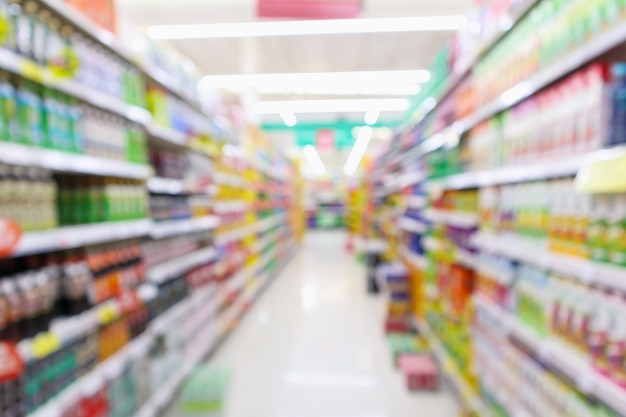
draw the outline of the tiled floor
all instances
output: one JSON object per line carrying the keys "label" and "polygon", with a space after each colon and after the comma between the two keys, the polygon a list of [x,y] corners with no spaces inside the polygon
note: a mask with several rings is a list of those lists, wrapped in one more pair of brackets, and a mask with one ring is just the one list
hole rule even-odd
{"label": "tiled floor", "polygon": [[[345,235],[341,232],[311,232],[295,258],[270,286],[243,321],[212,358],[211,363],[232,368],[233,376],[228,396],[226,417],[457,417],[458,411],[454,398],[444,389],[438,393],[408,393],[398,372],[393,368],[382,330],[383,299],[366,295],[364,269],[344,250]],[[170,412],[171,417],[181,416],[175,404]]]}

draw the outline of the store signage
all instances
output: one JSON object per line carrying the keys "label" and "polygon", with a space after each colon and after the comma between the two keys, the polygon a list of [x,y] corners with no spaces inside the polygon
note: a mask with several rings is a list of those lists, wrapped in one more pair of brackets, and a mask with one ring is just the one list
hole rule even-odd
{"label": "store signage", "polygon": [[323,129],[317,131],[316,138],[316,146],[319,151],[325,151],[332,150],[335,145],[335,134],[334,130],[330,129]]}
{"label": "store signage", "polygon": [[5,342],[0,342],[0,383],[2,383],[14,380],[22,374],[24,370],[24,363],[16,347],[13,343]]}
{"label": "store signage", "polygon": [[617,193],[626,191],[626,181],[624,181],[626,174],[626,154],[623,154],[621,150],[618,148],[614,151],[609,150],[601,154],[602,158],[592,159],[588,160],[585,164],[579,171],[576,177],[576,186],[578,190],[582,192],[599,193]]}
{"label": "store signage", "polygon": [[15,249],[21,237],[22,233],[21,229],[19,225],[13,221],[5,218],[0,218],[0,258],[6,257],[11,255]]}
{"label": "store signage", "polygon": [[272,18],[322,19],[327,19],[356,18],[360,14],[362,7],[362,0],[258,0],[257,7],[257,13],[259,17]]}

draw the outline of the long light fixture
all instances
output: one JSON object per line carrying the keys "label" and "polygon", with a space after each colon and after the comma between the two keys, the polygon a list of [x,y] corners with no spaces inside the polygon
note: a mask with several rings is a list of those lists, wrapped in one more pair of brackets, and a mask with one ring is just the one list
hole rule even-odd
{"label": "long light fixture", "polygon": [[421,69],[419,70],[376,71],[298,73],[242,74],[218,75],[211,75],[203,77],[203,85],[210,89],[223,89],[238,92],[242,92],[252,89],[261,94],[298,94],[321,95],[394,95],[408,96],[419,93],[421,84],[429,81],[431,77],[430,71]]}
{"label": "long light fixture", "polygon": [[363,126],[360,131],[356,141],[348,158],[344,168],[344,173],[349,176],[351,176],[355,174],[358,168],[368,146],[373,132],[372,128],[369,126]]}
{"label": "long light fixture", "polygon": [[284,112],[280,114],[280,115],[282,119],[286,126],[290,127],[294,127],[297,123],[297,118],[295,114],[291,112]]}
{"label": "long light fixture", "polygon": [[274,36],[292,36],[334,34],[374,33],[415,32],[428,31],[451,31],[465,28],[468,24],[467,18],[461,15],[442,15],[438,16],[423,16],[388,18],[358,19],[312,20],[253,22],[198,24],[168,25],[156,25],[148,27],[148,36],[154,39],[192,39],[225,38],[263,37]]}
{"label": "long light fixture", "polygon": [[326,170],[325,166],[322,161],[314,146],[312,145],[307,145],[303,148],[303,152],[308,163],[311,167],[316,176],[321,176],[325,174]]}
{"label": "long light fixture", "polygon": [[304,113],[336,113],[367,112],[373,110],[381,112],[402,112],[407,110],[410,104],[408,99],[394,98],[388,99],[352,99],[330,100],[305,100],[283,101],[263,101],[255,103],[255,110],[257,114],[281,114],[290,112],[295,114]]}
{"label": "long light fixture", "polygon": [[377,122],[380,115],[380,111],[376,110],[370,110],[365,113],[364,120],[364,122],[368,125],[372,126],[373,125]]}

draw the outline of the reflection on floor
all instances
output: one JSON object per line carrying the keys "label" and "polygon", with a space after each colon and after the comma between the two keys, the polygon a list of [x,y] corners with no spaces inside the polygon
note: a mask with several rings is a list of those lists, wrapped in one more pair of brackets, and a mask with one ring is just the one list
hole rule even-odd
{"label": "reflection on floor", "polygon": [[[458,413],[454,398],[445,389],[438,393],[408,393],[398,372],[393,368],[382,330],[384,303],[380,297],[372,297],[365,294],[365,270],[344,250],[345,235],[339,231],[310,232],[293,261],[270,286],[239,326],[211,359],[211,363],[232,368],[233,376],[227,400],[227,417],[456,417]],[[181,416],[175,403],[167,417]]]}

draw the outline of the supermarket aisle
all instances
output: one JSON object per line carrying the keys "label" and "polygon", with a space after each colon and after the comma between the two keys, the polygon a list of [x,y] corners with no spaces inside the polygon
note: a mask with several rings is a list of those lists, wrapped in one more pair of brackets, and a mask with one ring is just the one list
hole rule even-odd
{"label": "supermarket aisle", "polygon": [[[454,399],[447,393],[407,393],[400,376],[393,368],[382,330],[383,303],[381,299],[367,296],[364,290],[364,271],[343,248],[345,238],[343,232],[312,232],[307,238],[294,260],[270,286],[241,324],[216,353],[211,363],[230,367],[234,372],[227,402],[227,417],[413,417],[417,416],[450,417],[457,415]],[[180,415],[173,409],[169,417]]]}

